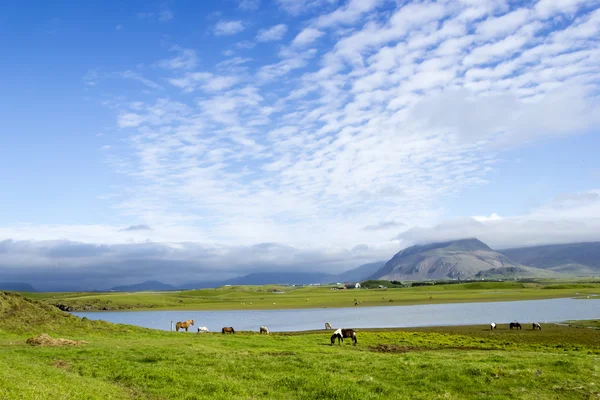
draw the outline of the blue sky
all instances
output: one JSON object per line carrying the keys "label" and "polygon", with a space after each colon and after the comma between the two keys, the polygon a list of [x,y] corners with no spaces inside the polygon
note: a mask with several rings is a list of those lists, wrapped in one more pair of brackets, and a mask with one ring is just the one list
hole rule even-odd
{"label": "blue sky", "polygon": [[[215,258],[193,268],[196,277],[223,276],[265,267],[338,270],[387,257],[412,243],[474,235],[496,247],[600,239],[600,163],[598,159],[600,115],[600,2],[593,0],[529,1],[461,0],[432,2],[377,0],[223,0],[211,2],[174,1],[158,2],[24,2],[5,5],[0,19],[2,95],[0,99],[0,181],[4,186],[0,222],[0,242],[4,241],[7,275],[64,265],[84,270],[124,262],[155,245],[164,260],[188,260],[201,249]],[[60,258],[39,250],[76,244],[111,250]],[[134,272],[115,267],[115,275],[125,279]]]}

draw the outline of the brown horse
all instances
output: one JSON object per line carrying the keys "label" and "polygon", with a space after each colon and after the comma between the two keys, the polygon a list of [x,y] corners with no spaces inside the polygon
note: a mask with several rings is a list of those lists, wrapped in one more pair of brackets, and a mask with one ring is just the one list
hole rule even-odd
{"label": "brown horse", "polygon": [[186,320],[188,321],[181,322],[177,322],[176,325],[176,330],[178,333],[179,329],[185,329],[186,333],[187,332],[189,327],[194,325],[194,320]]}
{"label": "brown horse", "polygon": [[234,334],[235,332],[234,328],[232,327],[223,327],[222,330],[222,334],[229,333]]}
{"label": "brown horse", "polygon": [[511,322],[509,325],[510,330],[512,330],[514,328],[520,330],[522,329],[521,324],[517,322]]}

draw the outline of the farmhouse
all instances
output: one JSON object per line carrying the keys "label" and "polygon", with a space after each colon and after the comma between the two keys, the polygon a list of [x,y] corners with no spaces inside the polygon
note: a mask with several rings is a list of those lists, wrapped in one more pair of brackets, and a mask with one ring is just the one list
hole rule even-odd
{"label": "farmhouse", "polygon": [[347,289],[355,289],[361,288],[361,287],[360,283],[356,282],[357,283],[350,282],[349,283],[345,283],[344,287]]}

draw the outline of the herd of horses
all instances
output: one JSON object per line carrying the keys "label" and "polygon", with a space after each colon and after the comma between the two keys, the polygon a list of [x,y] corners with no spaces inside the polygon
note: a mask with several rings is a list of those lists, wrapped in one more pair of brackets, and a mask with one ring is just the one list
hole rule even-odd
{"label": "herd of horses", "polygon": [[[356,346],[357,342],[356,332],[352,329],[344,329],[340,328],[336,330],[330,338],[331,345],[335,345],[336,338],[339,346],[344,340],[344,338],[350,338],[352,341],[354,346]],[[189,327],[194,325],[194,320],[188,320],[184,321],[176,322],[176,331],[183,329],[188,332]],[[509,326],[510,330],[516,329],[521,331],[522,327],[521,324],[515,321],[510,323]],[[230,333],[235,335],[235,331],[233,327],[223,327],[221,331],[222,334]],[[270,330],[265,326],[260,326],[259,333],[268,335]],[[209,332],[207,327],[202,326],[197,328],[198,333],[205,333]],[[535,322],[531,325],[533,330],[542,330],[541,325]],[[325,322],[325,330],[334,330],[329,322]],[[495,330],[498,326],[493,321],[490,325],[490,330]]]}
{"label": "herd of horses", "polygon": [[[517,330],[521,330],[522,328],[521,324],[520,323],[515,321],[516,322],[512,322],[508,325],[510,330],[516,329]],[[532,329],[535,330],[539,330],[541,331],[542,329],[540,324],[536,322],[535,322],[533,323],[532,324]],[[497,328],[497,324],[492,322],[490,325],[490,330],[494,330]]]}

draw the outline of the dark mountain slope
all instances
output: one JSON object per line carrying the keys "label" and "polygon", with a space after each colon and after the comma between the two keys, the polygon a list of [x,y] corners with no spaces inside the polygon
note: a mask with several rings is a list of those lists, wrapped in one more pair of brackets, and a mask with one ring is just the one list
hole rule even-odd
{"label": "dark mountain slope", "polygon": [[600,275],[600,242],[589,242],[583,243],[548,245],[508,249],[499,251],[503,254],[519,263],[538,268],[576,275],[582,276],[589,275]]}

